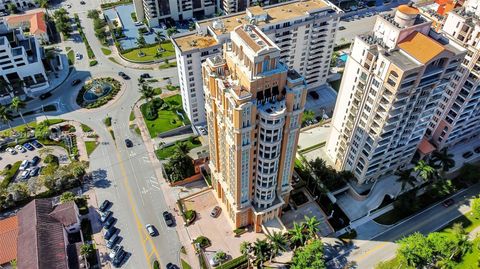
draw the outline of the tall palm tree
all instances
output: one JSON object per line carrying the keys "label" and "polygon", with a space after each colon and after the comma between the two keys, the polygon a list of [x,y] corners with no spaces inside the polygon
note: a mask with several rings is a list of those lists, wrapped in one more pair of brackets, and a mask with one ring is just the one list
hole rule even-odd
{"label": "tall palm tree", "polygon": [[401,189],[402,191],[406,189],[405,188],[407,184],[411,186],[411,187],[415,187],[416,179],[412,174],[413,169],[408,169],[404,170],[397,170],[395,173],[395,175],[399,176],[396,181],[402,183]]}
{"label": "tall palm tree", "polygon": [[140,48],[140,52],[142,52],[141,49],[145,47],[147,43],[146,42],[145,37],[144,39],[144,35],[140,30],[138,33],[138,36],[135,42],[136,45]]}
{"label": "tall palm tree", "polygon": [[14,111],[19,114],[22,120],[27,127],[28,128],[30,128],[28,124],[25,120],[23,116],[23,113],[19,110],[26,107],[26,103],[19,98],[20,97],[15,96],[12,100],[12,102],[9,107]]}
{"label": "tall palm tree", "polygon": [[432,152],[432,156],[431,161],[434,167],[436,166],[436,168],[441,168],[442,173],[443,172],[447,172],[452,168],[455,166],[455,161],[453,158],[454,155],[448,152],[446,147],[441,150]]}
{"label": "tall palm tree", "polygon": [[424,160],[420,160],[416,165],[414,168],[414,171],[417,172],[418,176],[420,176],[423,180],[427,181],[433,178],[434,175],[436,171],[435,170],[432,166],[428,165]]}
{"label": "tall palm tree", "polygon": [[305,221],[303,224],[303,225],[306,229],[308,232],[309,237],[312,238],[316,239],[318,236],[319,229],[318,227],[320,224],[320,220],[319,222],[315,216],[310,217],[306,216],[304,217]]}
{"label": "tall palm tree", "polygon": [[175,144],[175,151],[181,154],[185,154],[184,155],[188,154],[189,150],[187,143],[183,142],[179,142]]}
{"label": "tall palm tree", "polygon": [[155,94],[153,88],[145,84],[141,84],[141,88],[140,86],[139,90],[142,95],[142,97],[146,99],[148,103],[148,101],[152,98],[153,98],[154,94]]}
{"label": "tall palm tree", "polygon": [[4,123],[4,124],[8,124],[10,130],[13,132],[13,130],[10,122],[13,121],[13,117],[11,112],[8,108],[4,106],[0,106],[0,121]]}
{"label": "tall palm tree", "polygon": [[155,34],[155,38],[159,45],[160,52],[161,51],[163,50],[162,46],[162,42],[164,42],[166,38],[165,34],[161,31],[157,31]]}
{"label": "tall palm tree", "polygon": [[169,38],[173,35],[177,33],[178,33],[178,31],[176,27],[171,27],[167,29],[167,35]]}
{"label": "tall palm tree", "polygon": [[303,245],[305,241],[305,236],[303,232],[303,226],[295,222],[294,225],[294,227],[290,230],[287,232],[289,233],[291,237],[290,238],[294,245],[294,249],[295,249],[299,246]]}
{"label": "tall palm tree", "polygon": [[255,258],[254,262],[258,268],[263,268],[263,263],[266,261],[270,254],[271,248],[270,244],[265,240],[261,240],[257,238],[253,245],[253,252],[255,256]]}
{"label": "tall palm tree", "polygon": [[287,241],[285,237],[282,233],[274,231],[272,235],[267,235],[267,237],[269,240],[271,244],[271,251],[270,260],[279,253],[280,250],[285,251],[286,249]]}

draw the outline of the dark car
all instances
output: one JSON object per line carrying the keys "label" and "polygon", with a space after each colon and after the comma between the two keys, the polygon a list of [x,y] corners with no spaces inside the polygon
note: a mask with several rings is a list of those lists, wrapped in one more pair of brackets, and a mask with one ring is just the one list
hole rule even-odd
{"label": "dark car", "polygon": [[44,100],[52,96],[53,95],[49,92],[42,94],[38,97],[42,100]]}
{"label": "dark car", "polygon": [[113,266],[116,267],[120,267],[121,264],[126,255],[126,253],[122,248],[115,257],[112,262]]}
{"label": "dark car", "polygon": [[122,76],[127,75],[123,72],[118,72],[118,75],[124,77]]}
{"label": "dark car", "polygon": [[168,211],[164,211],[163,214],[162,214],[165,221],[166,225],[170,227],[174,225],[174,222],[173,217]]}
{"label": "dark car", "polygon": [[127,148],[133,147],[133,142],[129,139],[125,139],[125,143]]}
{"label": "dark car", "polygon": [[103,228],[106,229],[110,229],[115,222],[116,220],[116,218],[112,217],[111,217],[103,224]]}
{"label": "dark car", "polygon": [[123,72],[118,72],[118,75],[122,77],[123,79],[128,80],[131,78]]}
{"label": "dark car", "polygon": [[30,143],[27,143],[23,144],[23,147],[29,149],[27,150],[33,151],[35,149]]}
{"label": "dark car", "polygon": [[150,74],[146,73],[144,73],[139,76],[144,79],[149,78],[151,78]]}
{"label": "dark car", "polygon": [[473,157],[473,153],[470,151],[468,151],[462,154],[463,159],[464,158],[467,159],[471,157],[472,155]]}
{"label": "dark car", "polygon": [[455,203],[455,201],[451,198],[449,199],[448,199],[442,202],[443,206],[445,207],[449,207]]}
{"label": "dark car", "polygon": [[74,86],[75,86],[81,83],[81,80],[80,79],[76,79],[72,81],[71,85]]}
{"label": "dark car", "polygon": [[36,140],[32,140],[34,141],[31,141],[31,143],[34,147],[39,148],[43,147],[43,145]]}
{"label": "dark car", "polygon": [[118,229],[115,227],[113,226],[111,227],[105,232],[104,237],[105,240],[109,240],[117,231]]}
{"label": "dark car", "polygon": [[82,5],[85,5],[86,3],[86,2],[82,0],[83,1],[80,1],[81,6]]}
{"label": "dark car", "polygon": [[104,200],[102,204],[100,205],[99,209],[102,213],[103,212],[110,206],[111,202],[108,200]]}
{"label": "dark car", "polygon": [[170,263],[169,262],[166,266],[167,269],[180,269],[177,265]]}
{"label": "dark car", "polygon": [[40,159],[38,156],[34,156],[30,162],[32,166],[35,166],[39,163]]}
{"label": "dark car", "polygon": [[221,208],[219,206],[215,206],[212,210],[210,214],[210,216],[215,218],[218,217],[221,212]]}
{"label": "dark car", "polygon": [[480,146],[479,146],[475,148],[474,151],[475,153],[479,154],[480,152]]}
{"label": "dark car", "polygon": [[108,249],[112,249],[117,243],[119,241],[120,237],[118,233],[114,234],[106,243],[106,246]]}
{"label": "dark car", "polygon": [[104,222],[114,213],[110,211],[106,211],[101,214],[101,219],[100,217],[101,222]]}
{"label": "dark car", "polygon": [[32,177],[37,176],[39,174],[40,168],[41,167],[35,167],[31,169],[30,172],[29,176]]}

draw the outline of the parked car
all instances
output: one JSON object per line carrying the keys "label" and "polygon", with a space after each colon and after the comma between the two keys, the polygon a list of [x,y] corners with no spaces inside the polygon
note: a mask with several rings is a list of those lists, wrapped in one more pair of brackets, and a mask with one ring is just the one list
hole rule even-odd
{"label": "parked car", "polygon": [[33,151],[35,148],[29,143],[24,143],[23,146],[24,147],[31,151]]}
{"label": "parked car", "polygon": [[123,246],[117,245],[110,251],[109,256],[112,259],[117,256],[118,253],[122,250],[123,250]]}
{"label": "parked car", "polygon": [[470,151],[468,151],[462,154],[463,159],[464,158],[467,159],[471,157],[472,155],[473,157],[473,153]]}
{"label": "parked car", "polygon": [[104,222],[114,213],[110,211],[105,211],[107,212],[103,212],[101,215],[101,219],[100,217],[101,222]]}
{"label": "parked car", "polygon": [[39,174],[40,168],[41,167],[36,166],[38,167],[35,167],[31,168],[29,176],[32,177],[37,176]]}
{"label": "parked car", "polygon": [[16,145],[15,148],[17,150],[22,153],[26,152],[26,149],[20,145]]}
{"label": "parked car", "polygon": [[156,231],[153,225],[152,224],[148,224],[145,226],[148,232],[151,236],[155,236],[156,235]]}
{"label": "parked car", "polygon": [[21,163],[20,167],[19,168],[20,171],[26,170],[30,165],[30,164],[29,160],[23,160]]}
{"label": "parked car", "polygon": [[38,97],[42,100],[44,100],[52,96],[53,95],[49,92],[42,94]]}
{"label": "parked car", "polygon": [[173,217],[168,211],[164,211],[163,214],[162,214],[165,221],[166,225],[170,227],[174,225],[174,222]]}
{"label": "parked car", "polygon": [[170,263],[169,262],[166,266],[167,269],[180,269],[177,265]]}
{"label": "parked car", "polygon": [[31,144],[36,148],[40,148],[44,146],[36,140],[32,140],[34,141],[31,141]]}
{"label": "parked car", "polygon": [[82,58],[82,54],[81,54],[77,52],[75,56],[76,60],[81,60]]}
{"label": "parked car", "polygon": [[150,74],[146,73],[144,73],[139,76],[144,79],[149,78],[151,78]]}
{"label": "parked car", "polygon": [[118,72],[118,75],[122,77],[123,79],[128,80],[131,78],[126,74],[123,72]]}
{"label": "parked car", "polygon": [[442,203],[444,207],[448,207],[454,204],[456,202],[451,198],[450,198],[446,200],[442,202]]}
{"label": "parked car", "polygon": [[82,0],[83,1],[80,1],[81,6],[82,5],[85,5],[86,3],[86,2]]}
{"label": "parked car", "polygon": [[108,220],[104,222],[103,227],[103,228],[108,230],[109,229],[110,229],[115,222],[116,220],[116,218],[112,217],[111,217],[107,219]]}
{"label": "parked car", "polygon": [[475,148],[474,151],[475,153],[479,154],[480,152],[480,146],[479,146]]}
{"label": "parked car", "polygon": [[75,86],[81,83],[81,80],[80,79],[76,79],[72,81],[71,85],[74,86]]}
{"label": "parked car", "polygon": [[108,200],[104,200],[100,206],[99,209],[102,213],[103,212],[111,205],[111,202]]}
{"label": "parked car", "polygon": [[30,162],[32,166],[36,166],[39,162],[40,161],[40,157],[36,156],[34,156]]}
{"label": "parked car", "polygon": [[144,24],[142,22],[138,21],[134,23],[136,27],[137,26],[141,26]]}
{"label": "parked car", "polygon": [[127,148],[133,147],[133,142],[129,139],[125,139],[125,143]]}
{"label": "parked car", "polygon": [[112,249],[116,244],[120,238],[119,233],[115,233],[106,243],[106,247],[109,249]]}
{"label": "parked car", "polygon": [[11,149],[10,147],[5,150],[10,153],[12,155],[18,154],[17,153],[17,151],[12,148]]}
{"label": "parked car", "polygon": [[28,179],[30,176],[30,170],[25,170],[21,173],[20,178],[23,179]]}
{"label": "parked car", "polygon": [[219,206],[215,206],[212,210],[210,214],[210,216],[215,218],[218,217],[221,212],[221,208]]}
{"label": "parked car", "polygon": [[126,255],[126,253],[123,249],[123,247],[114,258],[112,262],[113,266],[116,267],[120,267],[121,264]]}
{"label": "parked car", "polygon": [[117,231],[118,229],[115,227],[113,226],[111,227],[107,230],[106,231],[104,234],[104,238],[105,240],[109,240]]}

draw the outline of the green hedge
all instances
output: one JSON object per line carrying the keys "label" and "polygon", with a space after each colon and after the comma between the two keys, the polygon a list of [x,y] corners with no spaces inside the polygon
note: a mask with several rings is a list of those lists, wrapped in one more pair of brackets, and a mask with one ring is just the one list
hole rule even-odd
{"label": "green hedge", "polygon": [[89,66],[91,67],[96,65],[99,63],[95,60],[93,60],[89,62]]}
{"label": "green hedge", "polygon": [[80,18],[79,20],[78,14],[74,14],[74,18],[77,25],[78,31],[86,47],[88,59],[95,59],[95,56],[93,51],[90,46],[86,37],[83,31],[83,27],[81,25]]}
{"label": "green hedge", "polygon": [[1,181],[0,186],[2,188],[7,188],[9,184],[10,184],[18,170],[21,164],[21,161],[18,161],[14,163],[10,169],[6,169],[1,173],[4,175],[4,179]]}
{"label": "green hedge", "polygon": [[205,248],[211,245],[211,243],[209,239],[206,237],[204,236],[201,236],[197,237],[194,241],[194,243],[199,243],[201,248]]}
{"label": "green hedge", "polygon": [[232,269],[243,268],[242,264],[243,265],[244,265],[246,269],[247,257],[248,256],[242,255],[223,264],[216,267],[218,269]]}
{"label": "green hedge", "polygon": [[133,2],[132,0],[122,0],[115,2],[105,3],[100,5],[102,9],[106,9],[121,5],[129,4]]}

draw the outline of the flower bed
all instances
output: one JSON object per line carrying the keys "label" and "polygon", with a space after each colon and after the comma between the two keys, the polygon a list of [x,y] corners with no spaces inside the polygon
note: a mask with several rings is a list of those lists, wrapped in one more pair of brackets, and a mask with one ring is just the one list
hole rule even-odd
{"label": "flower bed", "polygon": [[[83,86],[79,92],[77,96],[76,101],[78,105],[84,108],[90,109],[95,108],[102,106],[106,104],[116,96],[121,89],[121,83],[118,81],[110,77],[100,78],[94,79]],[[99,82],[107,84],[112,88],[106,95],[100,97],[94,101],[88,103],[84,98],[85,93],[90,89],[95,82]]]}

